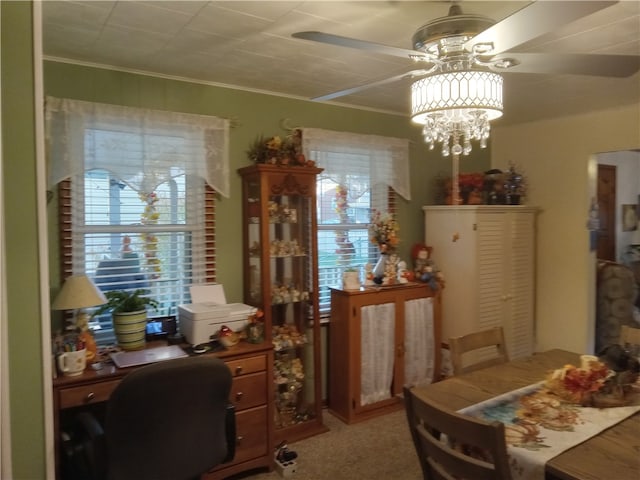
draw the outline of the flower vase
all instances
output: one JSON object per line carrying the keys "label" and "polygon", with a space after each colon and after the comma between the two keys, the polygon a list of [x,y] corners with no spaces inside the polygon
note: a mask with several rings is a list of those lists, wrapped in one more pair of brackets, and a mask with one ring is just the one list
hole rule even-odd
{"label": "flower vase", "polygon": [[389,253],[381,253],[381,254],[375,266],[374,267],[373,272],[374,282],[377,284],[381,284],[383,279],[385,275],[386,267],[387,262],[389,258]]}

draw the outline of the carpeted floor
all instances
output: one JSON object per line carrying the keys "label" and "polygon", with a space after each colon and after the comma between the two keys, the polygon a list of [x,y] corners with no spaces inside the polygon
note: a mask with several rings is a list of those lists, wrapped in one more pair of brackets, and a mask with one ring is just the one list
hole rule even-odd
{"label": "carpeted floor", "polygon": [[[290,478],[300,480],[422,480],[422,474],[407,425],[406,416],[403,410],[351,425],[347,425],[334,417],[325,410],[323,420],[330,431],[289,445],[289,449],[298,453],[297,464],[297,472]],[[273,480],[283,478],[276,472],[276,471],[243,477],[248,480]]]}

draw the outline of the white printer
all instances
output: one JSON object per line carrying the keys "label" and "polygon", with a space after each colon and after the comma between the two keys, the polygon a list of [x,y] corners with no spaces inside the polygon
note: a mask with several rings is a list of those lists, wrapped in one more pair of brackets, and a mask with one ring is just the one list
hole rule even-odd
{"label": "white printer", "polygon": [[205,344],[211,341],[212,337],[217,334],[220,328],[224,325],[237,332],[243,329],[248,322],[249,315],[255,313],[257,309],[249,305],[238,303],[227,304],[223,284],[208,284],[204,285],[196,285],[189,287],[193,303],[178,305],[178,315],[179,329],[189,343],[193,345]]}

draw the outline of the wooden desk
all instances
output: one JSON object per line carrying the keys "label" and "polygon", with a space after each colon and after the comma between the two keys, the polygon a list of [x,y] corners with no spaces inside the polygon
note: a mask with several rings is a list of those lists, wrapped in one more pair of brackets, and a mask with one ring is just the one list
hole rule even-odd
{"label": "wooden desk", "polygon": [[[272,426],[273,412],[273,384],[272,380],[273,348],[271,343],[253,344],[242,342],[235,346],[223,351],[212,353],[225,361],[233,374],[233,382],[229,400],[236,406],[236,454],[233,462],[219,466],[203,476],[203,480],[216,480],[250,469],[265,467],[271,470],[273,461],[273,430]],[[112,392],[124,376],[140,366],[120,369],[111,364],[107,364],[100,370],[95,371],[89,368],[81,375],[74,377],[60,376],[53,381],[54,429],[56,464],[56,478],[61,480],[60,434],[65,421],[72,417],[79,409],[88,408],[99,410],[105,404]],[[147,343],[147,348],[159,347],[167,344],[164,342]]]}
{"label": "wooden desk", "polygon": [[[546,480],[606,480],[612,478],[619,480],[637,480],[640,476],[640,412],[622,422],[549,460],[546,466]],[[549,371],[569,363],[579,365],[579,355],[561,350],[551,350],[534,356],[451,378],[444,381],[415,389],[417,396],[431,399],[449,406],[452,410],[457,410],[524,386],[532,384],[543,379]]]}

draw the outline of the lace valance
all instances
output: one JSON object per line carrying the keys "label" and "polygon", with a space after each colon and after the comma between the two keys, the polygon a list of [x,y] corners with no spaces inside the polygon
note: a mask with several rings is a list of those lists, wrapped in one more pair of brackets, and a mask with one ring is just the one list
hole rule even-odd
{"label": "lace valance", "polygon": [[47,97],[45,111],[48,170],[48,188],[69,177],[94,169],[108,170],[129,186],[139,192],[153,192],[157,186],[172,178],[183,174],[199,176],[224,197],[229,197],[229,121],[218,117],[138,108]]}
{"label": "lace valance", "polygon": [[[360,134],[311,128],[303,128],[303,152],[307,158],[315,161],[318,166],[325,169],[321,176],[325,176],[342,185],[350,185],[352,179],[358,179],[353,182],[358,184],[361,194],[375,185],[382,184],[389,186],[406,200],[410,200],[409,161],[409,140],[400,138]],[[368,178],[371,184],[362,186],[362,178]]]}

